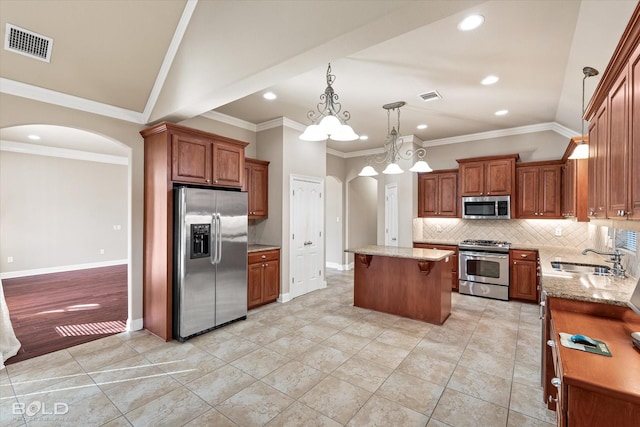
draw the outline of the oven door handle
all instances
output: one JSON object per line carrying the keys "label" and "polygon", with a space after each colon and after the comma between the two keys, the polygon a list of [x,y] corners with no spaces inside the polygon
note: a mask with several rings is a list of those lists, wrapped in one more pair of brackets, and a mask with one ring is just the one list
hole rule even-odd
{"label": "oven door handle", "polygon": [[491,253],[491,254],[475,252],[471,252],[461,251],[460,256],[465,258],[466,259],[508,259],[508,254],[495,254]]}

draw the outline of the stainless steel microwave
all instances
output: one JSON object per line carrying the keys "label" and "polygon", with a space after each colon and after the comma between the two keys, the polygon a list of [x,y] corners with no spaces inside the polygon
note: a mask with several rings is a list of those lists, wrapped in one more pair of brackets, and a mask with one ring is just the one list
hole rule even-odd
{"label": "stainless steel microwave", "polygon": [[462,219],[511,219],[510,196],[487,196],[485,197],[462,197]]}

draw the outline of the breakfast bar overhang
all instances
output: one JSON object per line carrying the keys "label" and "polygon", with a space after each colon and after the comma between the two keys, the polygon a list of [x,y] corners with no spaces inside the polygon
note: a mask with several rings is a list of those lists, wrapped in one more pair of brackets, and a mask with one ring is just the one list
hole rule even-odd
{"label": "breakfast bar overhang", "polygon": [[345,251],[354,254],[354,306],[361,307],[440,325],[447,319],[451,311],[451,295],[452,251],[432,249],[421,249],[371,245]]}

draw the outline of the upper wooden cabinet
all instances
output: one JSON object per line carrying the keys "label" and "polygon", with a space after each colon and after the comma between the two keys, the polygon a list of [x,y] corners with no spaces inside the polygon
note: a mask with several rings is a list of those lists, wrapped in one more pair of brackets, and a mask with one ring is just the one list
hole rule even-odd
{"label": "upper wooden cabinet", "polygon": [[[561,188],[562,195],[561,206],[561,212],[563,217],[574,217],[580,222],[584,222],[588,221],[587,197],[588,185],[588,159],[582,159],[578,160],[570,159],[562,165],[561,180],[562,181]],[[574,146],[572,144],[571,152]]]}
{"label": "upper wooden cabinet", "polygon": [[562,218],[561,211],[561,161],[553,162],[521,164],[517,165],[517,187],[518,187],[516,207],[516,214],[517,218],[538,218],[545,219]]}
{"label": "upper wooden cabinet", "polygon": [[454,170],[452,171],[442,171],[418,174],[418,217],[459,217],[458,205],[459,201],[458,192],[458,172]]}
{"label": "upper wooden cabinet", "polygon": [[505,195],[512,195],[515,182],[515,164],[520,155],[514,154],[512,155],[484,157],[480,158],[458,159],[457,161],[460,165],[459,173],[460,185],[460,196],[482,196]]}
{"label": "upper wooden cabinet", "polygon": [[640,4],[635,10],[627,27],[596,89],[584,117],[589,121],[590,152],[589,165],[589,216],[593,218],[628,219],[640,219],[640,140]]}
{"label": "upper wooden cabinet", "polygon": [[172,339],[173,253],[173,183],[196,184],[200,186],[223,187],[241,187],[244,180],[244,150],[247,143],[166,122],[157,125],[140,132],[144,139],[144,237],[143,260],[143,292],[144,328],[167,341]]}
{"label": "upper wooden cabinet", "polygon": [[268,218],[268,168],[269,162],[255,159],[245,158],[245,184],[242,191],[248,191],[248,215],[249,219]]}

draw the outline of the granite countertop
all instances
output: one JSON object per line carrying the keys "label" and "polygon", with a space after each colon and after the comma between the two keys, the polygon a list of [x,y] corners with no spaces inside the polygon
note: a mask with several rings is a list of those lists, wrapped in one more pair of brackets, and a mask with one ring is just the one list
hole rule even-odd
{"label": "granite countertop", "polygon": [[420,249],[400,247],[371,245],[363,247],[344,250],[348,252],[369,255],[411,259],[431,261],[439,261],[447,257],[456,254],[452,251],[431,249]]}
{"label": "granite countertop", "polygon": [[248,251],[249,253],[253,252],[257,252],[271,250],[280,249],[280,247],[279,246],[271,245],[251,244],[249,245],[248,246]]}

